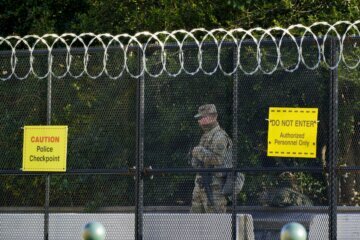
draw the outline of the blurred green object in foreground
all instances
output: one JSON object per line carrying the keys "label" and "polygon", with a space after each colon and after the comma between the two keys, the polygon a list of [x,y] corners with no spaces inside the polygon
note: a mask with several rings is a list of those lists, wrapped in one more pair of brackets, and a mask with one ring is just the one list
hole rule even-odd
{"label": "blurred green object in foreground", "polygon": [[104,226],[101,223],[97,222],[90,222],[86,224],[83,231],[83,240],[104,240],[106,234]]}
{"label": "blurred green object in foreground", "polygon": [[281,240],[306,240],[307,238],[307,234],[306,230],[303,225],[300,224],[295,222],[291,222],[283,226],[281,230],[280,237]]}

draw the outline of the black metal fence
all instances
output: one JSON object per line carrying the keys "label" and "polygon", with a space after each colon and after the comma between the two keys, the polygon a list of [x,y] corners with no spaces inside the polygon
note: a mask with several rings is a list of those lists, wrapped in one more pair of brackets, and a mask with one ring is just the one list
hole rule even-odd
{"label": "black metal fence", "polygon": [[[249,75],[239,71],[227,77],[223,72],[231,72],[236,61],[235,46],[230,43],[222,48],[222,69],[211,75],[199,73],[192,75],[183,73],[175,77],[164,74],[154,78],[144,74],[136,79],[126,74],[115,80],[102,76],[92,80],[85,76],[77,79],[67,76],[62,79],[51,78],[39,79],[32,76],[20,81],[15,77],[0,84],[0,135],[0,216],[15,218],[24,214],[34,220],[40,214],[44,239],[59,239],[55,233],[65,236],[70,226],[51,223],[64,214],[63,222],[87,223],[80,216],[84,214],[94,219],[99,215],[129,214],[133,227],[127,229],[115,220],[104,220],[109,237],[116,229],[119,239],[161,239],[152,228],[159,227],[166,231],[178,233],[170,239],[196,238],[219,239],[218,233],[226,239],[250,239],[252,234],[240,237],[239,215],[250,215],[252,223],[248,230],[254,232],[253,239],[278,239],[281,227],[286,223],[294,221],[302,223],[308,230],[310,239],[338,239],[337,214],[360,214],[360,178],[358,173],[360,169],[360,77],[358,69],[350,70],[340,65],[332,70],[322,63],[312,71],[302,65],[294,72],[278,70],[271,74],[256,73]],[[280,158],[267,156],[268,107],[310,107],[319,109],[319,120],[316,158]],[[21,171],[23,125],[67,125],[69,129],[67,171],[63,173],[38,173]],[[206,103],[214,103],[218,110],[220,124],[233,139],[233,169],[193,169],[188,161],[188,153],[198,143],[202,133],[194,117],[198,107]],[[227,214],[213,214],[211,219],[206,217],[193,220],[194,215],[189,213],[195,176],[199,172],[241,172],[245,174],[245,184],[239,195],[233,194],[227,205]],[[189,44],[184,49],[186,58],[183,63],[187,69],[196,69],[198,49]],[[140,51],[135,47],[129,49],[128,67],[134,72],[140,71],[142,62]],[[213,69],[217,48],[208,43],[202,57],[204,68]],[[243,67],[253,69],[256,64],[249,56],[256,53],[256,47],[249,43],[240,60]],[[159,48],[155,46],[147,57],[148,69],[157,73],[159,66]],[[97,57],[101,59],[103,53],[96,48],[88,50],[93,59],[87,67],[88,72],[98,73]],[[66,57],[60,49],[54,56],[52,70],[59,74],[64,70],[60,60]],[[262,68],[271,67],[276,57],[270,43],[263,53],[267,56]],[[3,223],[3,233],[7,225],[12,234],[6,235],[28,239],[37,238]],[[73,52],[73,73],[81,73],[81,63],[76,62],[77,53],[81,59],[84,51]],[[40,70],[43,57],[45,73],[48,67],[45,63],[48,56],[39,50],[33,53],[38,59]],[[336,62],[339,54],[334,42],[328,54],[331,61]],[[177,71],[178,54],[168,61],[168,68]],[[192,232],[186,225],[203,224],[202,232]],[[180,215],[189,223],[179,221],[171,225],[171,221],[165,219]],[[25,67],[29,53],[25,52],[17,56],[19,62],[23,61]],[[291,57],[293,49],[289,46],[288,52],[290,66],[296,62]],[[311,49],[318,47],[310,41],[306,46],[311,57]],[[119,71],[115,56],[114,62],[108,70]],[[16,71],[20,76],[27,73],[19,67]],[[178,51],[168,46],[168,54]],[[315,224],[317,216],[323,224]],[[3,52],[4,59],[10,53]],[[71,217],[70,213],[78,214]],[[317,230],[318,238],[314,235]]]}

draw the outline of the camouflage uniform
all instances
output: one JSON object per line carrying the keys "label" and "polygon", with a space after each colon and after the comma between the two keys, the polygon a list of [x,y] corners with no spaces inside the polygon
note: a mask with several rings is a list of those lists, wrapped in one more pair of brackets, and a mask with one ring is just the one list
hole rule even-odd
{"label": "camouflage uniform", "polygon": [[278,187],[269,191],[262,193],[260,197],[260,201],[265,205],[276,207],[299,206],[312,206],[313,204],[309,197],[301,193],[298,187],[296,176],[288,172],[283,172],[279,177],[280,183]]}
{"label": "camouflage uniform", "polygon": [[311,206],[313,205],[311,200],[305,195],[291,188],[283,187],[274,192],[273,198],[272,198],[270,203],[268,204],[271,206],[279,207],[294,206]]}
{"label": "camouflage uniform", "polygon": [[[205,131],[201,138],[199,145],[195,147],[196,151],[193,151],[192,157],[200,161],[202,161],[205,168],[224,168],[224,159],[228,146],[232,144],[230,139],[224,130],[220,128],[219,124],[216,122],[203,131]],[[221,189],[224,182],[224,177],[222,173],[211,173],[212,179],[210,186],[212,191],[214,205],[212,206],[209,201],[204,187],[202,183],[202,176],[197,173],[195,180],[195,186],[193,192],[191,211],[193,213],[222,213],[226,212],[226,206],[227,202],[225,196],[222,194]],[[195,117],[197,118],[207,114],[217,113],[214,104],[207,104],[199,107],[199,113]]]}

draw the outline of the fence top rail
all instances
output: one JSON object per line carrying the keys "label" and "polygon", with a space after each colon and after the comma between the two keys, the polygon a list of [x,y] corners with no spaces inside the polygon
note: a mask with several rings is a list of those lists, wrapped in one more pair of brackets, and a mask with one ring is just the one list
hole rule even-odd
{"label": "fence top rail", "polygon": [[[311,214],[328,213],[329,209],[329,206],[297,206],[281,207],[259,206],[239,206],[239,204],[236,208],[236,213],[250,213],[254,214],[259,213],[284,214],[289,213],[302,213]],[[166,212],[171,213],[189,213],[190,206],[144,206],[144,212],[149,213],[162,213]],[[30,206],[26,207],[22,206],[14,206],[12,207],[0,207],[0,214],[7,213],[44,213],[44,208],[40,206]],[[94,211],[97,213],[135,213],[135,206],[111,206],[107,207],[100,207]],[[54,213],[83,213],[87,210],[83,207],[59,207],[49,206],[49,212]],[[337,206],[337,213],[360,213],[360,206]]]}
{"label": "fence top rail", "polygon": [[[219,172],[232,172],[255,173],[267,173],[296,172],[300,172],[323,173],[329,170],[327,168],[319,167],[267,167],[263,168],[257,167],[239,167],[234,169],[232,168],[179,168],[152,168],[146,167],[142,173],[144,175],[178,174],[182,173]],[[95,169],[69,169],[65,172],[25,172],[21,170],[7,169],[0,169],[0,175],[46,175],[48,174],[53,175],[70,175],[105,174],[126,175],[133,176],[136,172],[136,168],[132,167],[133,168]],[[360,166],[340,166],[336,168],[337,173],[356,172],[360,172]]]}

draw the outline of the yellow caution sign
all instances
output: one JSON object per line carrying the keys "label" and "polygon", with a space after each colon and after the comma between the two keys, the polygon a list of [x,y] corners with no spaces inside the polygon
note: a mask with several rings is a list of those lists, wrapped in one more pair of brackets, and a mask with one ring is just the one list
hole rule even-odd
{"label": "yellow caution sign", "polygon": [[67,140],[68,126],[25,126],[24,129],[23,156],[23,160],[22,171],[44,171],[46,172],[51,171],[62,172],[66,171],[67,144]]}
{"label": "yellow caution sign", "polygon": [[317,131],[318,123],[318,108],[292,108],[270,107],[269,110],[269,114],[268,141],[267,156],[280,157],[314,158],[316,158]]}

